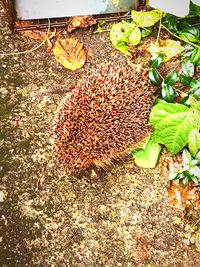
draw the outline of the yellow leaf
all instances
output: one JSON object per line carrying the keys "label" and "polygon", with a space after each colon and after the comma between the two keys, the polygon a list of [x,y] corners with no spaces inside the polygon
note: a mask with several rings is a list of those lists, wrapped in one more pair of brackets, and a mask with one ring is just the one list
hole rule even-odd
{"label": "yellow leaf", "polygon": [[134,9],[131,13],[131,16],[133,20],[137,23],[139,27],[148,27],[152,26],[158,21],[159,21],[162,16],[162,11],[157,9],[147,12],[135,11]]}
{"label": "yellow leaf", "polygon": [[69,69],[74,70],[81,68],[84,64],[86,60],[86,53],[84,49],[83,48],[83,44],[78,41],[77,39],[72,38],[69,38],[65,39],[58,39],[55,44],[53,51],[55,55],[56,60],[60,63],[65,67]]}
{"label": "yellow leaf", "polygon": [[137,26],[132,32],[129,37],[129,40],[130,44],[135,45],[139,44],[141,40],[141,33],[139,28]]}
{"label": "yellow leaf", "polygon": [[151,44],[149,48],[146,49],[153,55],[157,54],[158,53],[162,53],[166,56],[165,57],[163,61],[165,62],[172,58],[173,57],[181,53],[184,49],[181,45],[179,41],[176,41],[169,39],[165,40],[160,40],[160,44],[156,43],[157,42],[151,43]]}

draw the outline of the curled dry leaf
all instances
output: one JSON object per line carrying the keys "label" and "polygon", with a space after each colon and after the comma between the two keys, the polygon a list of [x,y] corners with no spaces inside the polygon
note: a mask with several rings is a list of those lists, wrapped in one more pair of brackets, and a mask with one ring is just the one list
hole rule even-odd
{"label": "curled dry leaf", "polygon": [[61,63],[63,66],[69,69],[74,70],[81,68],[84,64],[86,60],[86,53],[84,49],[83,48],[83,43],[80,43],[79,40],[76,39],[71,37],[72,38],[62,39],[58,39],[55,44],[53,51],[55,55],[57,62]]}
{"label": "curled dry leaf", "polygon": [[146,238],[142,237],[137,237],[136,240],[136,246],[133,252],[134,258],[137,263],[142,263],[146,261],[148,259],[149,255],[148,251],[147,242]]}
{"label": "curled dry leaf", "polygon": [[86,16],[76,16],[72,17],[72,18],[68,25],[67,30],[69,32],[71,32],[77,28],[82,28],[89,27],[97,23],[93,16],[89,15],[84,15]]}

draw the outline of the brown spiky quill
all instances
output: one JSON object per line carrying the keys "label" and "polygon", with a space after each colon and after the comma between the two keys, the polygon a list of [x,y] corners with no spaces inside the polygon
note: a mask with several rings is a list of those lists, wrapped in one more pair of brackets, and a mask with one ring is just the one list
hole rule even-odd
{"label": "brown spiky quill", "polygon": [[153,101],[152,99],[154,88],[147,77],[142,70],[140,71],[134,69],[123,63],[112,63],[110,64],[100,65],[95,68],[82,80],[78,82],[75,89],[70,92],[63,100],[60,104],[55,117],[53,130],[54,134],[54,147],[59,161],[70,171],[78,172],[89,167],[90,165],[94,165],[98,168],[107,166],[116,158],[122,157],[131,149],[145,138],[151,129],[149,117]]}

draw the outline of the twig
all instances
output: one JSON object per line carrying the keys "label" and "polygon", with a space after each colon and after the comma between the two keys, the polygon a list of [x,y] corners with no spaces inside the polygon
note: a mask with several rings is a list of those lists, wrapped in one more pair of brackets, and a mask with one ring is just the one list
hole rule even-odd
{"label": "twig", "polygon": [[48,19],[48,30],[44,40],[37,46],[32,48],[32,49],[24,51],[19,52],[7,53],[0,53],[0,56],[8,56],[24,54],[29,53],[35,51],[41,47],[46,41],[48,38],[48,36],[50,32],[50,19]]}
{"label": "twig", "polygon": [[161,12],[161,16],[159,26],[157,37],[156,42],[157,45],[159,38],[161,29],[162,19],[162,10]]}

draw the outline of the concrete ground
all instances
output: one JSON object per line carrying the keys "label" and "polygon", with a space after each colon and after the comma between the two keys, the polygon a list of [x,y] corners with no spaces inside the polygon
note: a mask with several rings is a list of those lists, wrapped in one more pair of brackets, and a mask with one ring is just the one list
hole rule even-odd
{"label": "concrete ground", "polygon": [[[84,76],[86,72],[96,64],[126,60],[119,52],[115,53],[107,32],[90,36],[89,29],[81,29],[71,34],[84,43],[85,48],[93,50],[93,56],[88,57],[86,64],[80,70],[74,71],[68,70],[56,62],[52,52],[47,53],[47,47],[43,46],[35,52],[18,55],[0,57],[0,79],[1,83],[0,106],[1,125],[0,136],[0,171],[1,179],[0,190],[4,196],[1,204],[0,227],[0,266],[58,266],[81,267],[114,267],[121,266],[125,267],[140,266],[200,266],[200,254],[194,246],[187,246],[183,241],[183,227],[173,224],[175,215],[172,204],[168,198],[167,189],[169,185],[168,174],[164,167],[167,154],[163,152],[158,165],[155,169],[143,169],[136,166],[131,156],[124,162],[118,163],[108,170],[95,176],[87,175],[80,177],[70,175],[57,163],[51,147],[51,123],[60,100],[68,93],[77,80]],[[38,45],[41,41],[10,32],[3,13],[1,9],[0,26],[0,52],[24,51]],[[69,35],[64,31],[58,38],[65,38]]]}

